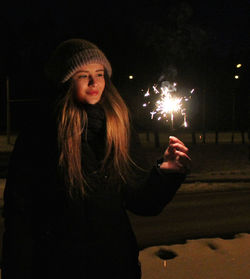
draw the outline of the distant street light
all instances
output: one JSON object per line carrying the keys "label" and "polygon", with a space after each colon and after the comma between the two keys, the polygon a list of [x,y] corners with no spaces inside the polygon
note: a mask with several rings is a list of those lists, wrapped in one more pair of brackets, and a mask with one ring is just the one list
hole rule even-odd
{"label": "distant street light", "polygon": [[132,79],[134,78],[133,75],[129,75],[129,79],[133,80]]}
{"label": "distant street light", "polygon": [[234,77],[235,79],[239,79],[239,75],[235,75]]}
{"label": "distant street light", "polygon": [[243,65],[241,64],[237,64],[236,67],[239,68]]}

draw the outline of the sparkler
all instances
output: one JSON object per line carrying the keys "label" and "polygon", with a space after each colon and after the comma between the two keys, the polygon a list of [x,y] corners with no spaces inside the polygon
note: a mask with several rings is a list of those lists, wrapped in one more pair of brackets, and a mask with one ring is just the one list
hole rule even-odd
{"label": "sparkler", "polygon": [[[167,81],[163,81],[160,88],[159,85],[153,85],[151,90],[148,89],[144,96],[146,98],[146,102],[143,105],[143,107],[149,107],[153,110],[150,112],[152,120],[155,116],[159,120],[164,119],[168,122],[170,119],[172,130],[174,127],[174,115],[178,113],[182,115],[183,119],[183,126],[188,127],[186,109],[184,103],[190,100],[193,93],[194,89],[191,90],[188,96],[184,96],[178,97],[177,86],[176,82],[172,84]],[[160,97],[156,101],[152,101],[157,94]],[[151,94],[153,90],[154,95]],[[152,103],[154,104],[152,108]]]}

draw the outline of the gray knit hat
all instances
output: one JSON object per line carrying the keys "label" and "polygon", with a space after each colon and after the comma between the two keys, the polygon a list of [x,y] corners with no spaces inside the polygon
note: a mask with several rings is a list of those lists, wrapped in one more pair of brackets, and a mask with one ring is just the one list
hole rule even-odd
{"label": "gray knit hat", "polygon": [[110,64],[108,60],[104,54],[97,46],[90,42],[82,39],[69,39],[69,40],[62,42],[55,50],[45,67],[45,73],[49,79],[57,83],[64,83],[71,78],[78,69],[82,66],[87,64],[94,63],[102,64],[110,77],[112,73],[112,69]]}

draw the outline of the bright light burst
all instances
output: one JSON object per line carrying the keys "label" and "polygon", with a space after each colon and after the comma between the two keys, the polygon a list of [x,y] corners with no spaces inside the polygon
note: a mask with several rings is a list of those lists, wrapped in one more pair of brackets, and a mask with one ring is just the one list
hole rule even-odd
{"label": "bright light burst", "polygon": [[[175,83],[172,84],[167,81],[163,81],[160,88],[156,85],[152,86],[153,91],[154,95],[152,96],[150,90],[148,89],[144,96],[146,98],[146,102],[143,105],[143,107],[149,107],[154,110],[150,112],[152,120],[155,116],[159,120],[164,119],[168,122],[170,119],[172,129],[174,126],[174,114],[181,114],[183,118],[183,126],[186,127],[188,126],[187,120],[186,109],[184,103],[190,100],[191,96],[194,92],[194,89],[191,90],[188,96],[184,96],[178,97],[177,90],[177,84]],[[149,98],[159,94],[159,98],[154,102]],[[154,104],[152,108],[152,103]]]}

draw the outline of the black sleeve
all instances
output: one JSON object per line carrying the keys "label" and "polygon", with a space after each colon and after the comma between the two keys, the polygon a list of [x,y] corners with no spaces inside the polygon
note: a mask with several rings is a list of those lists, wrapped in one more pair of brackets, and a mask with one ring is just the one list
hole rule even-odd
{"label": "black sleeve", "polygon": [[3,214],[5,230],[3,237],[3,247],[2,254],[3,258],[2,267],[2,278],[5,279],[25,278],[27,279],[32,278],[31,273],[32,258],[33,252],[34,241],[32,229],[32,192],[31,187],[36,175],[36,160],[35,160],[37,153],[35,149],[35,145],[31,136],[25,129],[17,138],[10,160],[7,178],[4,193],[4,203]]}
{"label": "black sleeve", "polygon": [[161,171],[155,162],[150,166],[145,155],[144,156],[145,152],[142,148],[140,143],[139,138],[134,130],[131,137],[131,144],[130,153],[133,160],[138,167],[134,166],[133,168],[134,172],[133,177],[128,183],[124,185],[124,200],[126,209],[127,209],[136,214],[146,216],[151,216],[160,214],[163,209],[167,203],[171,201],[179,187],[180,187],[185,178],[185,175],[180,173],[166,173]]}

